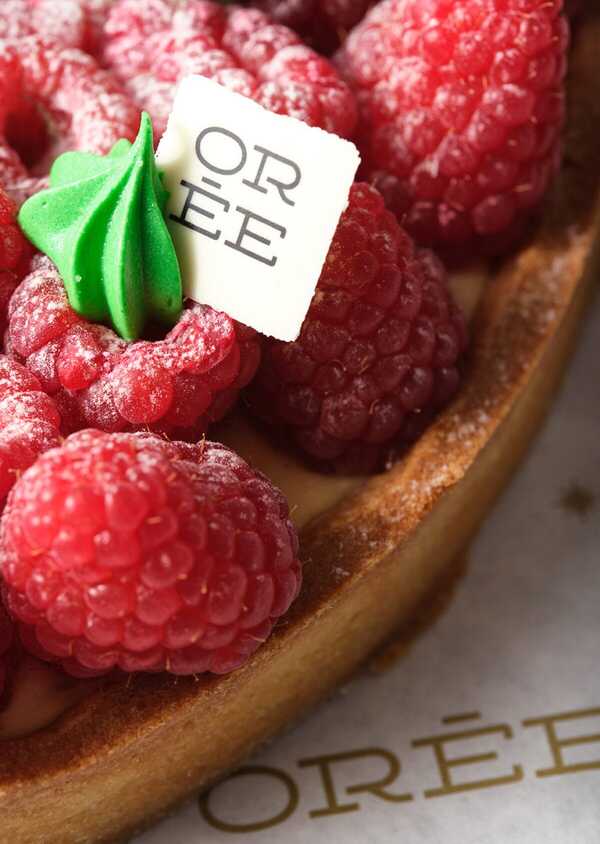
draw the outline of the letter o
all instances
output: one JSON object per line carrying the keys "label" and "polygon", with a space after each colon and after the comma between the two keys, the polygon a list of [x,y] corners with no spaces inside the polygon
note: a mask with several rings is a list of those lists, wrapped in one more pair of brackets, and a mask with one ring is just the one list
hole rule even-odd
{"label": "letter o", "polygon": [[294,780],[285,771],[265,766],[247,766],[235,772],[222,782],[228,782],[239,777],[257,775],[273,777],[283,783],[287,790],[288,798],[287,805],[275,815],[262,821],[244,824],[237,824],[229,823],[216,817],[211,808],[209,802],[212,794],[219,783],[199,796],[199,810],[207,823],[218,830],[233,833],[245,833],[263,830],[281,824],[291,816],[298,806],[299,798],[298,788]]}
{"label": "letter o", "polygon": [[[214,172],[224,175],[232,175],[240,171],[244,167],[247,156],[246,148],[242,140],[234,133],[224,128],[215,126],[203,129],[197,137],[195,145],[196,154],[200,162],[205,166]],[[208,135],[217,133],[231,139],[238,146],[239,160],[235,167],[224,168],[217,166],[206,159],[202,152],[202,142]]]}

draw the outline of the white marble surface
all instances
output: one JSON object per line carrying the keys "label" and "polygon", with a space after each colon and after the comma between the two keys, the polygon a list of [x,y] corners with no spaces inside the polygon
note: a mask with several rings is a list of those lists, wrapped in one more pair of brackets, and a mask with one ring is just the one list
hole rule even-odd
{"label": "white marble surface", "polygon": [[[364,673],[294,730],[247,763],[276,769],[294,780],[298,797],[297,807],[285,821],[250,833],[224,831],[207,822],[193,799],[175,815],[136,840],[136,844],[186,844],[243,840],[250,844],[297,844],[306,842],[459,844],[592,844],[600,838],[600,402],[600,303],[596,302],[562,393],[527,460],[470,549],[470,566],[451,605],[435,625],[415,642],[407,656],[382,675]],[[234,826],[266,822],[288,805],[288,786],[271,775],[255,774],[234,779],[214,789],[209,805],[220,823]],[[431,746],[414,747],[415,739],[503,724],[503,731],[445,744],[442,749],[450,758],[496,751],[497,759],[450,768],[449,776],[457,783],[513,775],[515,782],[428,798],[423,792],[440,787],[440,772]],[[596,763],[596,767],[539,778],[536,771],[554,767],[545,727],[523,725],[526,719],[577,712],[579,716],[556,724],[558,739],[597,734],[597,740],[561,748],[565,767],[580,763]],[[389,753],[332,763],[331,771],[339,805],[360,804],[358,809],[313,817],[309,814],[327,805],[318,764],[299,767],[299,759],[379,747]],[[383,778],[395,758],[401,762],[401,774],[384,789],[391,794],[412,794],[410,802],[384,800],[368,791],[347,795],[347,787]],[[590,509],[584,516],[560,505],[565,493],[575,490]],[[479,712],[482,718],[442,726],[444,716]],[[597,708],[597,715],[582,716],[581,711]]]}

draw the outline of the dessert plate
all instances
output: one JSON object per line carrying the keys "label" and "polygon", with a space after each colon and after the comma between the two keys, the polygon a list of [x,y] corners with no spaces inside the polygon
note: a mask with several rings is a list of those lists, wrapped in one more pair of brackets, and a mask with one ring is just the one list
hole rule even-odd
{"label": "dessert plate", "polygon": [[225,677],[178,678],[149,675],[57,688],[56,681],[24,671],[13,705],[0,719],[0,807],[3,839],[16,844],[107,842],[123,839],[156,819],[192,791],[206,786],[327,695],[397,628],[403,625],[440,579],[477,528],[516,466],[545,414],[572,347],[596,278],[596,237],[600,220],[600,82],[599,65],[600,14],[587,12],[578,29],[571,62],[566,160],[540,225],[529,244],[505,264],[454,278],[459,296],[478,302],[473,321],[474,340],[467,376],[457,401],[431,426],[407,456],[382,475],[367,480],[319,476],[299,466],[289,454],[276,451],[240,417],[228,423],[219,434],[264,470],[288,495],[300,532],[306,579],[300,597],[273,636],[243,668]]}

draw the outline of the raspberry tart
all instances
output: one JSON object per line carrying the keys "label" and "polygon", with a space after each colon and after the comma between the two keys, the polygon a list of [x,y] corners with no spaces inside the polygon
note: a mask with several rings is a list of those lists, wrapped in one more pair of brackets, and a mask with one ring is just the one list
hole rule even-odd
{"label": "raspberry tart", "polygon": [[[593,286],[600,203],[598,43],[600,16],[580,10],[571,50],[563,162],[527,242],[503,259],[449,274],[424,245],[438,241],[439,229],[409,236],[418,199],[394,207],[397,184],[386,194],[386,177],[373,176],[399,217],[394,219],[373,187],[354,185],[299,339],[292,344],[260,338],[226,318],[192,306],[154,342],[122,337],[75,312],[66,270],[39,255],[11,299],[0,383],[0,411],[27,441],[11,438],[5,450],[17,471],[6,473],[8,501],[1,521],[2,587],[9,616],[0,613],[0,804],[5,836],[18,843],[120,840],[149,824],[193,790],[205,787],[336,688],[389,635],[408,620],[473,534],[524,453],[558,385]],[[279,29],[254,37],[252,29],[262,14],[226,12],[237,35],[269,50],[276,35],[283,52],[298,45]],[[152,355],[163,385],[161,414],[132,416],[139,403],[126,400],[160,381],[145,355]],[[254,91],[266,84],[253,48],[241,60],[233,36],[224,46],[230,66],[253,76]],[[175,3],[153,0],[154,20],[158,43],[167,44]],[[188,3],[205,27],[217,18],[217,44],[223,46],[223,15],[211,3]],[[218,48],[204,33],[180,45],[187,59]],[[510,190],[508,181],[485,195],[476,171],[462,174],[477,182],[475,207]],[[373,19],[366,17],[343,49],[342,70]],[[127,33],[113,23],[95,53],[106,51]],[[128,144],[110,155],[117,170],[137,147]],[[386,1],[371,13],[385,20],[403,4]],[[150,68],[142,55],[140,67],[159,83],[166,64]],[[362,134],[370,93],[358,92]],[[145,5],[121,0],[115,7],[131,15]],[[428,195],[438,223],[445,198]],[[219,385],[229,398],[221,413],[211,413],[218,400]],[[210,438],[185,444],[167,438],[191,439],[191,428]],[[476,225],[463,242],[480,251]],[[449,6],[483,6],[433,1],[441,17]],[[101,381],[102,400],[83,399]],[[202,348],[201,362],[189,359],[191,348]],[[53,191],[67,187],[55,171]],[[244,395],[234,411],[231,390]],[[151,267],[141,268],[145,281],[152,283]],[[243,346],[252,362],[244,371]],[[465,316],[472,339],[466,348]],[[182,376],[190,389],[177,391]]]}

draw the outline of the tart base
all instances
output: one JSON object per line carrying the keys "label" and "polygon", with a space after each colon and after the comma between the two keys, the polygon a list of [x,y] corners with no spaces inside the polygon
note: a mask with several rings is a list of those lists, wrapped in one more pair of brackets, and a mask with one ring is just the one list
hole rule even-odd
{"label": "tart base", "polygon": [[580,26],[570,74],[571,115],[566,162],[542,223],[531,244],[495,274],[480,305],[469,372],[459,398],[424,435],[407,457],[385,474],[353,486],[334,506],[308,523],[300,535],[306,578],[301,596],[275,634],[244,668],[226,677],[176,679],[165,676],[138,676],[105,685],[69,710],[48,729],[0,744],[0,809],[3,837],[14,844],[69,844],[120,840],[157,818],[193,790],[203,788],[237,764],[259,744],[296,719],[345,680],[411,614],[469,540],[519,462],[545,414],[569,356],[596,277],[600,163],[596,152],[600,129],[600,82],[597,47],[600,36],[600,17],[587,14]]}

